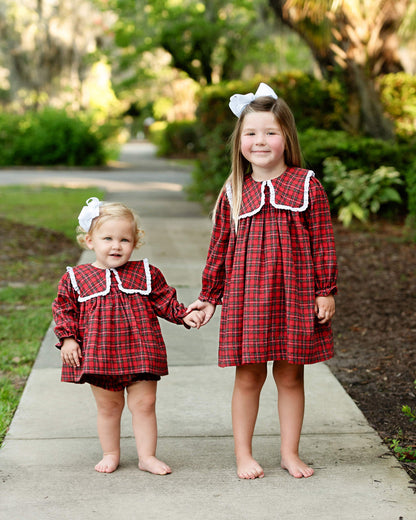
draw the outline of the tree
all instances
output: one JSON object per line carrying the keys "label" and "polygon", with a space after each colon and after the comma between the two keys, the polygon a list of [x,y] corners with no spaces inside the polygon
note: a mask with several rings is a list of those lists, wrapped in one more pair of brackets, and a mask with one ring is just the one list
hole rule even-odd
{"label": "tree", "polygon": [[278,18],[299,34],[310,47],[324,77],[330,78],[339,77],[346,87],[349,95],[348,122],[352,129],[381,139],[394,139],[392,124],[384,116],[379,97],[376,82],[379,75],[403,70],[399,55],[399,44],[398,31],[406,16],[413,0],[269,0],[270,5]]}
{"label": "tree", "polygon": [[[114,62],[114,66],[125,72],[133,68],[143,76],[145,71],[139,69],[143,54],[162,48],[171,58],[171,66],[183,72],[200,85],[208,85],[219,81],[240,78],[244,70],[250,67],[256,72],[260,72],[262,66],[267,64],[273,72],[283,60],[279,54],[280,43],[281,33],[288,33],[287,29],[280,23],[280,29],[276,30],[276,20],[266,0],[198,0],[184,0],[180,2],[171,0],[110,0],[106,5],[112,8],[117,15],[119,21],[114,25],[115,41],[120,49],[120,54]],[[305,56],[305,44],[298,42],[300,56]],[[133,75],[129,75],[132,82],[138,80]]]}
{"label": "tree", "polygon": [[[101,13],[89,0],[80,0],[76,2],[69,0],[50,1],[42,0],[3,0],[0,9],[0,33],[1,39],[0,58],[9,73],[9,100],[19,102],[15,105],[35,107],[43,103],[54,103],[58,104],[69,103],[77,107],[83,106],[83,85],[94,62],[98,60],[97,54],[104,41],[106,25],[110,23],[111,13]],[[95,53],[95,60],[90,59]]]}

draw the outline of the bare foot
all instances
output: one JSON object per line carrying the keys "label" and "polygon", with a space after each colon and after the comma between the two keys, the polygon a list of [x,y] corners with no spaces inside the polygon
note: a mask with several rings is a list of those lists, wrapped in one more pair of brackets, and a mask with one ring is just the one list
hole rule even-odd
{"label": "bare foot", "polygon": [[140,470],[149,472],[155,474],[159,475],[163,475],[170,474],[172,471],[170,467],[165,463],[161,461],[154,456],[150,456],[145,458],[141,458],[138,466]]}
{"label": "bare foot", "polygon": [[281,463],[281,467],[289,472],[289,474],[296,478],[303,478],[301,477],[308,478],[314,474],[314,470],[303,462],[297,455],[292,455],[285,457],[282,456]]}
{"label": "bare foot", "polygon": [[249,479],[264,478],[264,472],[262,468],[253,457],[250,456],[246,457],[237,459],[237,474],[240,479]]}
{"label": "bare foot", "polygon": [[95,470],[98,472],[105,473],[109,473],[114,472],[117,468],[119,464],[119,455],[110,453],[103,455],[103,459],[95,466]]}

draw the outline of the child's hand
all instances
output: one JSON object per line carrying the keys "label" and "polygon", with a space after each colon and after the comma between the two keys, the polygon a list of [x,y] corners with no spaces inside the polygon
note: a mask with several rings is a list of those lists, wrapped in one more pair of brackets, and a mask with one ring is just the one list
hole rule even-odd
{"label": "child's hand", "polygon": [[315,302],[315,314],[318,319],[320,324],[324,324],[331,320],[331,319],[335,313],[335,301],[334,296],[330,295],[325,297],[321,296],[316,297]]}
{"label": "child's hand", "polygon": [[198,299],[188,306],[187,311],[189,312],[193,310],[199,310],[204,311],[205,315],[204,321],[201,323],[201,327],[202,326],[208,323],[212,316],[214,315],[216,307],[214,304],[204,301],[202,301]]}
{"label": "child's hand", "polygon": [[199,329],[203,323],[205,319],[205,312],[196,310],[192,311],[183,318],[184,322],[190,327]]}
{"label": "child's hand", "polygon": [[81,349],[79,345],[74,338],[70,337],[71,338],[65,338],[62,345],[61,350],[61,358],[64,363],[70,366],[75,367],[79,367],[80,365],[82,354]]}

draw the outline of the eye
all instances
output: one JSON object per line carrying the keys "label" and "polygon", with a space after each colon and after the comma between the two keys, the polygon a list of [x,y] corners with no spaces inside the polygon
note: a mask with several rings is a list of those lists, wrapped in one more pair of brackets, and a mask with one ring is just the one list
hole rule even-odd
{"label": "eye", "polygon": [[111,237],[107,236],[108,237],[104,237],[103,240],[108,241],[112,240]]}
{"label": "eye", "polygon": [[125,238],[124,238],[120,241],[129,243],[131,241],[129,239]]}

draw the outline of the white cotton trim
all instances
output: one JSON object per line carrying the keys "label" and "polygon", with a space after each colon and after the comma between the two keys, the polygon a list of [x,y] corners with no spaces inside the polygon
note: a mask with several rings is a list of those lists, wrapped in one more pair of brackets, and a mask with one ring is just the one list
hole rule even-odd
{"label": "white cotton trim", "polygon": [[239,219],[250,217],[259,212],[264,205],[265,201],[265,186],[268,185],[270,192],[270,202],[273,207],[277,209],[289,210],[295,212],[301,212],[305,211],[308,207],[309,203],[309,186],[311,177],[316,176],[312,170],[309,170],[305,179],[304,186],[304,191],[303,204],[299,207],[295,207],[276,203],[276,195],[275,190],[273,184],[271,180],[263,181],[261,187],[261,201],[259,207],[252,211],[248,213],[243,214],[239,216]]}
{"label": "white cotton trim", "polygon": [[77,284],[73,268],[68,266],[66,269],[70,277],[71,284],[74,290],[79,294],[79,288]]}
{"label": "white cotton trim", "polygon": [[134,289],[128,289],[123,287],[121,280],[118,273],[116,269],[111,269],[115,277],[119,288],[121,292],[128,294],[136,294],[138,293],[142,295],[149,295],[151,291],[151,276],[149,264],[147,257],[146,259],[143,259],[143,263],[145,271],[146,277],[146,290]]}
{"label": "white cotton trim", "polygon": [[315,175],[313,171],[309,170],[307,175],[305,179],[304,188],[304,192],[303,205],[300,207],[293,207],[285,205],[280,204],[276,204],[275,199],[275,191],[271,181],[267,181],[271,194],[271,203],[275,208],[280,209],[285,209],[296,212],[300,212],[304,211],[308,208],[309,202],[309,190],[310,178]]}
{"label": "white cotton trim", "polygon": [[[113,268],[109,269],[105,269],[106,279],[106,288],[102,291],[84,297],[78,296],[78,302],[84,302],[97,297],[109,294],[111,287],[111,271],[114,274],[119,290],[127,294],[134,294],[138,293],[142,295],[149,295],[152,289],[150,268],[148,259],[146,257],[143,262],[146,278],[146,289],[142,290],[138,289],[128,289],[123,287],[120,277],[116,269]],[[70,277],[71,283],[75,291],[80,295],[80,291],[75,276],[75,274],[72,267],[66,267]]]}
{"label": "white cotton trim", "polygon": [[232,194],[232,190],[231,183],[227,183],[226,188],[226,194],[231,208],[232,208],[233,200]]}

